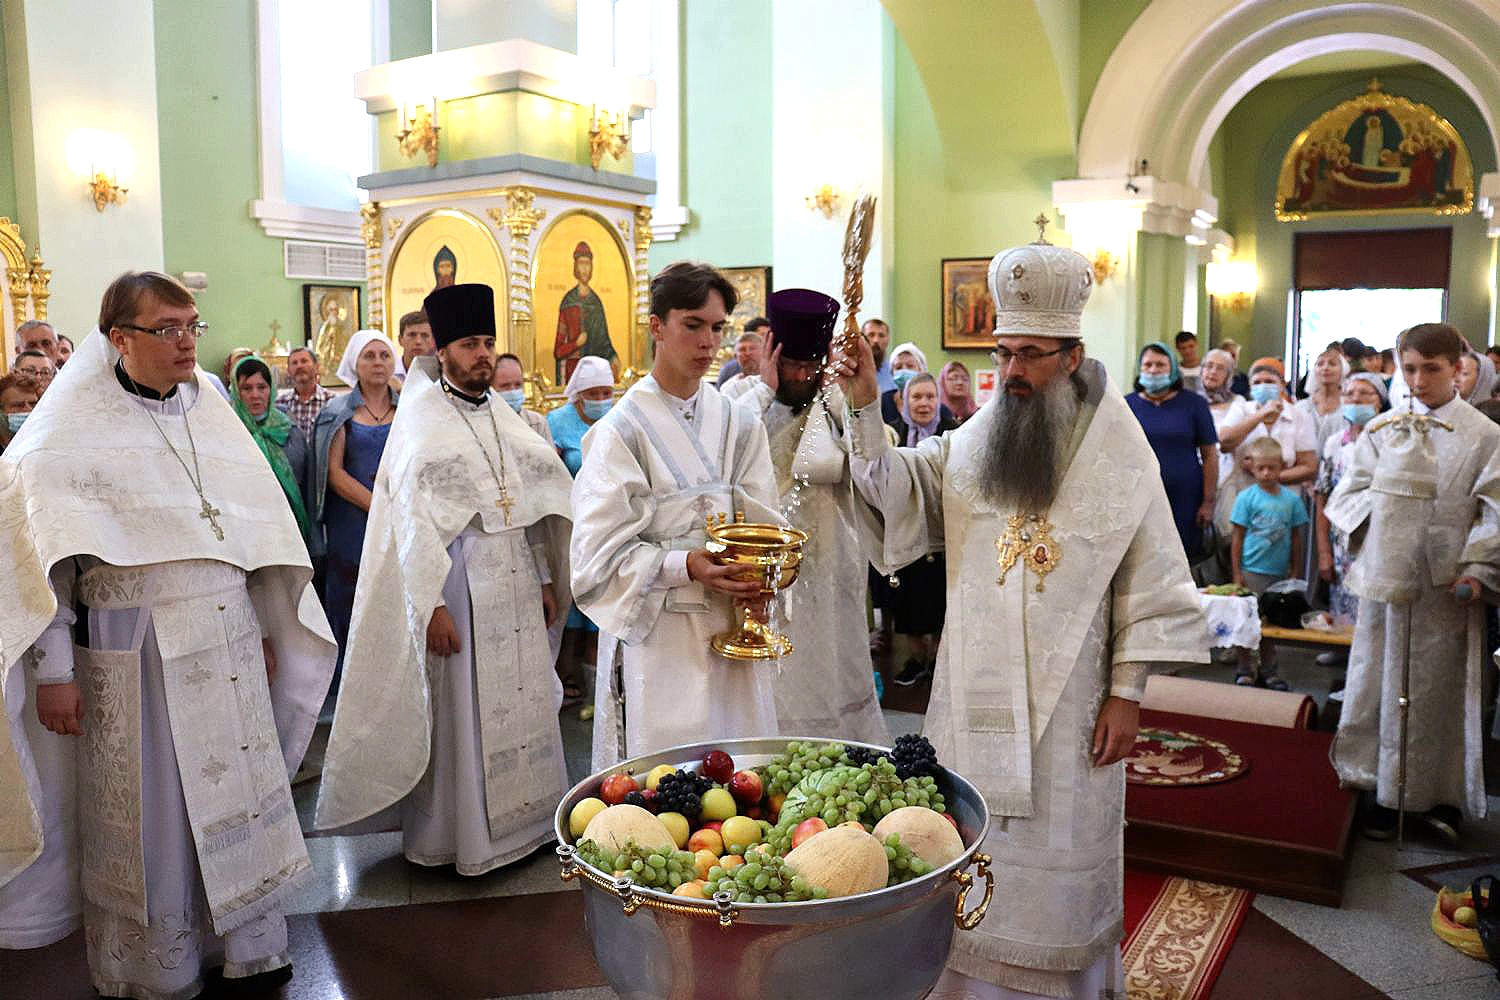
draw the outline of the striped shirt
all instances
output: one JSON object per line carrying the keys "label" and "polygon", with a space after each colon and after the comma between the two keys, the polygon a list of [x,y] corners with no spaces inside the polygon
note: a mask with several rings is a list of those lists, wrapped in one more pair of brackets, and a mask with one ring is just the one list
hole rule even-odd
{"label": "striped shirt", "polygon": [[294,387],[288,387],[279,391],[276,398],[276,407],[289,415],[294,424],[308,441],[312,440],[314,424],[319,413],[335,394],[329,389],[319,384],[310,398],[303,400],[297,393]]}

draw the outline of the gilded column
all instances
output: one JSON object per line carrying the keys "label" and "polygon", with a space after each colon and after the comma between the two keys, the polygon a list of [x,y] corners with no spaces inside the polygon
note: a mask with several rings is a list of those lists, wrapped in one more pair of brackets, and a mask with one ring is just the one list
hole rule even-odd
{"label": "gilded column", "polygon": [[30,273],[28,268],[24,266],[17,267],[13,266],[6,269],[13,313],[14,326],[18,327],[28,319],[27,301],[30,295]]}
{"label": "gilded column", "polygon": [[503,190],[506,201],[506,208],[493,207],[488,210],[489,218],[509,231],[509,349],[522,359],[523,367],[531,372],[527,380],[533,385],[534,404],[552,383],[539,366],[535,354],[535,345],[532,294],[532,259],[530,243],[537,226],[547,213],[534,206],[535,192],[527,187],[512,187]]}
{"label": "gilded column", "polygon": [[633,356],[637,359],[637,367],[643,372],[651,369],[652,359],[650,329],[650,278],[648,260],[648,253],[652,240],[650,224],[651,208],[645,205],[636,207],[634,240],[635,258],[635,279],[636,349]]}
{"label": "gilded column", "polygon": [[385,330],[385,315],[382,249],[383,244],[380,203],[371,201],[361,206],[361,235],[366,247],[366,273],[368,304],[368,318],[369,328]]}
{"label": "gilded column", "polygon": [[46,320],[48,315],[48,301],[50,297],[50,284],[51,270],[44,267],[38,247],[30,262],[28,273],[28,280],[31,294],[33,319]]}

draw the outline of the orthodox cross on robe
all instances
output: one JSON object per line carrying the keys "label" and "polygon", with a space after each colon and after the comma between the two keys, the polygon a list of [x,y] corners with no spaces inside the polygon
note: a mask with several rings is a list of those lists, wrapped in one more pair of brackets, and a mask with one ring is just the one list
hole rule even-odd
{"label": "orthodox cross on robe", "polygon": [[224,531],[216,518],[223,512],[212,506],[210,502],[200,494],[201,506],[199,517],[208,521],[217,541],[223,541],[225,537]]}

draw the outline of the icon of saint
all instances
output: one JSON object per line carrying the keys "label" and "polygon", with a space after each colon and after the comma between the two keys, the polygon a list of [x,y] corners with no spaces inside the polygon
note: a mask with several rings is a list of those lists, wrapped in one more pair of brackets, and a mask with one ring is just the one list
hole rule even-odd
{"label": "icon of saint", "polygon": [[615,370],[618,357],[609,335],[605,309],[598,295],[590,286],[594,267],[593,251],[587,242],[580,240],[573,252],[573,274],[578,283],[565,294],[560,304],[554,351],[556,363],[556,385],[565,385],[581,357],[594,356],[604,358]]}
{"label": "icon of saint", "polygon": [[445,244],[438,250],[433,259],[433,270],[435,282],[434,289],[448,287],[456,284],[457,258],[453,251]]}

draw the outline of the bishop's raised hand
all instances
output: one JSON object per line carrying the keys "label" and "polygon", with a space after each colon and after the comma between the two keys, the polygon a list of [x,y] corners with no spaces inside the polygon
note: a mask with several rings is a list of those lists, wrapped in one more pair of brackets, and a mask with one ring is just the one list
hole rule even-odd
{"label": "bishop's raised hand", "polygon": [[875,401],[879,395],[875,364],[872,350],[869,343],[863,336],[856,335],[851,338],[853,342],[847,343],[839,349],[833,369],[839,385],[852,409],[859,410]]}

